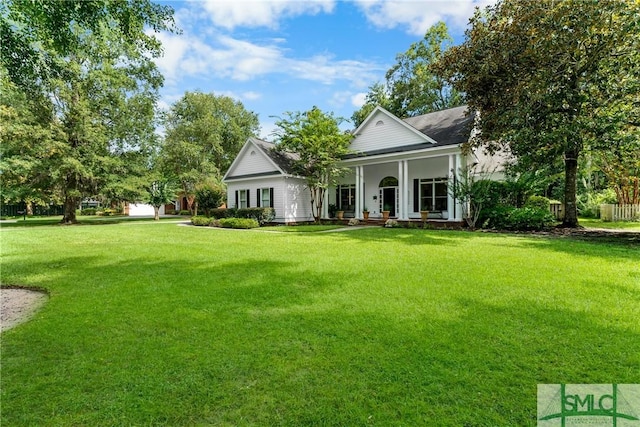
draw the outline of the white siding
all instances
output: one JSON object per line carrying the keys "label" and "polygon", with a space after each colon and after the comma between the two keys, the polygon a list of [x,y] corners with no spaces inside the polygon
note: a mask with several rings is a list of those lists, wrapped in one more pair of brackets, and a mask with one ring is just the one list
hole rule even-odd
{"label": "white siding", "polygon": [[273,164],[261,150],[252,144],[248,144],[245,150],[240,154],[241,156],[231,170],[228,172],[227,177],[230,177],[277,171],[277,169]]}
{"label": "white siding", "polygon": [[310,192],[306,186],[305,181],[297,178],[289,178],[284,181],[286,190],[284,193],[285,197],[283,201],[284,205],[285,215],[284,222],[296,222],[313,221],[313,215],[311,209],[311,199]]}
{"label": "white siding", "polygon": [[234,182],[229,182],[227,186],[227,205],[230,207],[235,207],[235,192],[238,190],[249,190],[249,202],[250,207],[257,207],[257,188],[274,188],[274,200],[275,217],[274,222],[300,222],[313,220],[310,202],[310,194],[305,185],[305,181],[300,179],[279,177],[265,177]]}
{"label": "white siding", "polygon": [[426,137],[422,137],[387,115],[382,112],[378,111],[364,127],[354,139],[350,147],[351,150],[358,152],[366,152],[423,143],[426,143]]}

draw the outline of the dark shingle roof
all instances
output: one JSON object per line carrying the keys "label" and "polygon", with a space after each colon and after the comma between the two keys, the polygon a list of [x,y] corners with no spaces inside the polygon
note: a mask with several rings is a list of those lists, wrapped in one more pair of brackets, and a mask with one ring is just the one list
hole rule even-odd
{"label": "dark shingle roof", "polygon": [[404,119],[403,121],[431,138],[437,142],[436,146],[451,145],[456,145],[468,141],[473,124],[473,115],[467,113],[467,106],[462,106]]}
{"label": "dark shingle roof", "polygon": [[256,138],[252,138],[252,141],[279,167],[287,174],[293,174],[293,162],[299,159],[298,155],[294,153],[279,151],[274,143],[262,140]]}

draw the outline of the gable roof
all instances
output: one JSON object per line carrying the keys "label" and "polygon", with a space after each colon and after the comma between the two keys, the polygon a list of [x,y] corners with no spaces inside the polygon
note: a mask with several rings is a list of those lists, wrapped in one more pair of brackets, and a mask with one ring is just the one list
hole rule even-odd
{"label": "gable roof", "polygon": [[374,109],[358,127],[352,133],[357,137],[361,133],[364,128],[368,126],[369,122],[373,120],[377,113],[381,113],[407,129],[415,133],[422,139],[426,139],[430,142],[435,143],[437,142],[430,139],[428,135],[412,126],[407,126],[407,123],[387,110],[382,107],[378,105]]}
{"label": "gable roof", "polygon": [[473,115],[468,113],[468,107],[464,105],[457,107],[451,108],[418,116],[403,119],[404,122],[426,135],[435,141],[438,146],[460,144],[468,141],[470,136],[473,124]]}
{"label": "gable roof", "polygon": [[414,135],[418,135],[422,138],[403,144],[397,144],[401,141],[395,140],[396,144],[384,147],[379,146],[373,149],[357,152],[347,155],[344,159],[350,159],[378,155],[407,152],[445,146],[455,146],[468,141],[470,137],[473,125],[473,115],[468,113],[468,106],[456,107],[404,119],[400,119],[380,106],[377,106],[354,132],[356,139],[366,132],[366,128],[373,119],[383,114],[393,119],[394,123],[400,124],[406,129],[412,131]]}
{"label": "gable roof", "polygon": [[293,174],[293,162],[300,159],[298,153],[284,152],[277,150],[276,144],[271,142],[266,141],[255,138],[250,138],[258,148],[260,148],[279,168],[284,174]]}
{"label": "gable roof", "polygon": [[[292,175],[293,165],[293,161],[297,159],[297,155],[292,153],[282,153],[276,149],[276,144],[256,138],[249,137],[240,151],[223,177],[223,181],[229,179],[235,179],[257,177],[271,175]],[[234,175],[234,172],[252,150],[252,147],[261,153],[264,160],[272,169],[269,171],[265,171],[253,173],[241,173],[238,175]]]}

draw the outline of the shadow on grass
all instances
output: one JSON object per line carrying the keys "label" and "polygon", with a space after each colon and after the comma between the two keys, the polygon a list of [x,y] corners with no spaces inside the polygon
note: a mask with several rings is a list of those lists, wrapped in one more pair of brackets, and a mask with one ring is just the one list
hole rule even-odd
{"label": "shadow on grass", "polygon": [[[222,258],[221,252],[190,252],[184,257],[178,251],[164,259],[78,256],[33,263],[14,256],[2,262],[13,272],[36,273],[30,282],[50,290],[53,298],[37,319],[3,335],[2,418],[9,425],[116,425],[120,424],[207,425],[536,425],[536,385],[540,383],[639,383],[640,337],[637,324],[631,322],[636,289],[599,283],[583,284],[578,289],[592,288],[593,295],[574,295],[578,301],[539,302],[534,290],[517,300],[472,298],[473,290],[457,289],[425,297],[418,303],[408,298],[391,306],[385,301],[397,296],[383,290],[371,291],[380,298],[361,299],[360,288],[344,291],[359,273],[331,274],[314,266],[309,257],[270,261],[268,253],[248,253],[239,260]],[[546,239],[536,240],[526,237],[438,231],[379,229],[345,232],[330,236],[340,241],[412,244],[460,244],[471,239],[489,239],[491,244],[548,249]],[[572,242],[570,252],[583,250],[587,256],[608,250],[586,242]],[[607,291],[611,298],[601,303],[600,296]],[[612,314],[601,314],[608,305]]]}
{"label": "shadow on grass", "polygon": [[42,217],[28,218],[25,222],[22,218],[14,222],[6,221],[0,222],[0,228],[28,228],[44,226],[51,226],[70,227],[92,225],[101,225],[116,224],[134,222],[151,222],[149,223],[168,221],[188,221],[189,218],[174,216],[176,217],[163,217],[158,221],[154,221],[153,218],[145,217],[139,217],[117,216],[110,217],[94,216],[82,216],[78,217],[78,224],[61,224],[62,216],[57,217]]}

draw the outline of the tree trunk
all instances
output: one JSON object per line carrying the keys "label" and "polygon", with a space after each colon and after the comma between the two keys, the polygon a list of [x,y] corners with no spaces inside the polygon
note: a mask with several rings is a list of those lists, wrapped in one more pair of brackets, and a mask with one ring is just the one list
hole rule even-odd
{"label": "tree trunk", "polygon": [[61,223],[66,224],[73,224],[77,223],[76,214],[77,203],[78,201],[77,197],[65,196],[64,205],[64,209],[63,218]]}
{"label": "tree trunk", "polygon": [[159,219],[159,206],[154,206],[154,220],[158,221]]}
{"label": "tree trunk", "polygon": [[576,197],[577,183],[577,160],[578,154],[577,152],[567,151],[565,154],[565,182],[564,197],[565,207],[564,218],[562,226],[565,227],[577,227],[578,225]]}

